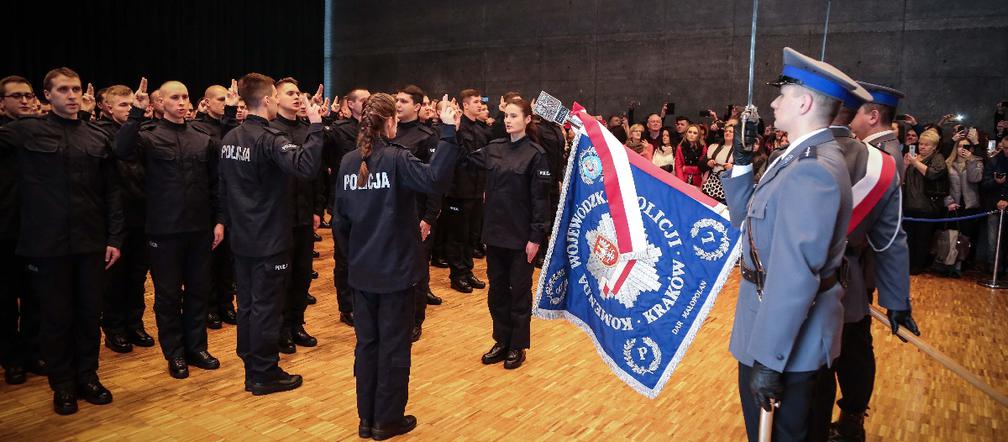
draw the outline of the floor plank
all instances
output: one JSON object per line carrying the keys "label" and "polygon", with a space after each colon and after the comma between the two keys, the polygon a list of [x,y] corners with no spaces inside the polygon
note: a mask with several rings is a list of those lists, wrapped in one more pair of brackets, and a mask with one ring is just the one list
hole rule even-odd
{"label": "floor plank", "polygon": [[[609,373],[585,335],[567,322],[533,319],[532,344],[526,364],[516,372],[479,364],[479,357],[491,344],[485,289],[466,295],[448,289],[446,270],[433,268],[434,291],[445,298],[445,305],[430,307],[422,340],[414,348],[408,412],[417,415],[421,425],[405,439],[428,440],[456,439],[469,440],[529,439],[534,440],[744,440],[736,383],[736,364],[727,349],[739,276],[730,279],[686,357],[661,395],[653,401],[638,395]],[[305,376],[305,385],[296,391],[255,398],[243,390],[242,364],[234,353],[235,327],[210,331],[209,350],[222,360],[223,367],[215,372],[192,368],[189,380],[171,379],[157,347],[119,356],[102,347],[100,377],[116,398],[112,404],[100,407],[81,402],[81,412],[65,418],[51,412],[51,394],[43,378],[32,377],[22,386],[0,385],[0,440],[57,439],[205,440],[210,439],[294,440],[356,440],[356,415],[352,364],[353,330],[339,323],[331,275],[332,242],[326,232],[315,265],[322,277],[314,282],[312,292],[320,302],[307,310],[308,329],[320,340],[320,346],[281,356],[284,369]],[[924,440],[994,441],[1007,439],[1008,411],[910,345],[900,343],[877,323],[874,328],[878,368],[876,390],[866,422],[869,439],[885,441]],[[1003,392],[1008,390],[1008,338],[1000,329],[1008,318],[1008,292],[995,292],[975,285],[972,281],[920,276],[913,278],[914,312],[925,339]],[[154,334],[153,316],[149,309],[145,318],[150,332]],[[478,260],[476,274],[485,275],[485,261]],[[148,282],[148,307],[153,298]]]}

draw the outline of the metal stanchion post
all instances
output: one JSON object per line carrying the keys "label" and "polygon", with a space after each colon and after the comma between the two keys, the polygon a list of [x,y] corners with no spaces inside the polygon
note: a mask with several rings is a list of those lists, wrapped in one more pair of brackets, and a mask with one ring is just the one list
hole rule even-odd
{"label": "metal stanchion post", "polygon": [[760,413],[758,439],[759,442],[771,442],[772,440],[773,422],[775,409],[779,407],[780,403],[775,400],[771,400],[771,407],[770,412],[760,407]]}
{"label": "metal stanchion post", "polygon": [[1000,264],[1000,251],[1001,245],[1003,224],[1005,211],[1000,209],[999,222],[995,252],[994,266],[991,280],[981,280],[977,281],[979,285],[993,289],[1008,289],[1008,286],[1002,282],[998,281],[998,272]]}

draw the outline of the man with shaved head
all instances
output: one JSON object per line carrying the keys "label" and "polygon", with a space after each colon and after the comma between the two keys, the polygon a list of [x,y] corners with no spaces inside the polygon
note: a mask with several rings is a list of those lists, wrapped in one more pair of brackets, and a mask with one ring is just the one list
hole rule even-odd
{"label": "man with shaved head", "polygon": [[155,292],[154,309],[159,341],[171,376],[180,380],[189,376],[188,364],[210,371],[219,368],[220,361],[207,352],[206,312],[210,283],[211,250],[219,245],[223,237],[223,216],[219,209],[216,192],[218,143],[208,134],[188,124],[184,119],[189,103],[188,89],[178,81],[168,81],[159,88],[163,118],[153,123],[143,124],[143,114],[150,101],[145,77],[134,94],[133,107],[127,121],[118,131],[115,141],[115,155],[122,159],[139,159],[144,165],[147,211],[150,215],[145,222],[151,271]]}
{"label": "man with shaved head", "polygon": [[[233,325],[237,324],[236,312],[233,302],[235,295],[235,289],[233,269],[233,257],[225,237],[223,244],[212,251],[211,285],[207,308],[207,327],[220,330],[223,322]],[[218,146],[224,134],[233,127],[237,125],[237,103],[226,103],[228,89],[220,85],[213,85],[206,88],[202,101],[207,112],[198,114],[195,120],[190,123],[192,127],[208,134],[216,141]],[[219,150],[215,155],[219,158]]]}
{"label": "man with shaved head", "polygon": [[162,100],[161,93],[160,89],[154,91],[149,95],[150,97],[149,107],[150,113],[146,118],[157,119],[163,119],[163,105]]}

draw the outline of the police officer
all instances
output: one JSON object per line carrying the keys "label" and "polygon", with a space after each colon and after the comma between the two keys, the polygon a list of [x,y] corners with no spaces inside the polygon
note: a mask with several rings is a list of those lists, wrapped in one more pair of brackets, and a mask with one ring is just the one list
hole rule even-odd
{"label": "police officer", "polygon": [[[332,126],[338,137],[337,148],[326,150],[326,163],[334,173],[339,170],[342,158],[347,153],[355,150],[361,116],[364,104],[371,95],[367,89],[353,89],[346,96],[344,101],[351,114],[350,118],[335,122]],[[353,327],[353,306],[354,296],[348,283],[348,277],[347,270],[348,266],[347,259],[342,253],[339,247],[334,247],[334,284],[336,289],[338,306],[340,312],[339,321]],[[331,182],[333,186],[333,193],[337,191],[340,185],[334,178]],[[332,206],[331,212],[336,213],[334,198],[330,198]],[[333,236],[335,242],[336,234],[334,229]]]}
{"label": "police officer", "polygon": [[[309,180],[290,176],[290,200],[293,204],[293,239],[291,253],[292,268],[284,299],[283,322],[280,334],[279,347],[280,352],[288,354],[296,352],[296,345],[313,348],[317,343],[317,339],[309,334],[304,327],[308,292],[312,277],[312,269],[313,233],[318,229],[323,209],[325,191],[320,174]],[[301,94],[296,79],[285,77],[276,82],[278,106],[278,112],[276,118],[270,122],[270,127],[284,132],[294,144],[303,145],[306,141],[310,125],[305,121],[298,118],[299,109],[307,106],[309,100]]]}
{"label": "police officer", "polygon": [[903,158],[902,145],[892,127],[892,123],[900,99],[904,98],[904,93],[893,88],[865,82],[858,83],[872,94],[872,100],[859,107],[850,124],[851,132],[865,142],[884,151],[895,160],[898,173],[903,176],[905,169]]}
{"label": "police officer", "polygon": [[[39,316],[36,296],[28,296],[24,259],[15,253],[19,232],[18,174],[16,149],[0,152],[0,304],[0,359],[5,371],[5,382],[12,385],[25,383],[27,370],[44,376],[43,366],[38,353],[38,340]],[[13,75],[0,79],[0,107],[4,114],[0,119],[0,126],[22,118],[35,116],[32,105],[35,95],[28,79]]]}
{"label": "police officer", "polygon": [[[417,193],[417,207],[421,237],[421,251],[418,255],[421,272],[421,281],[415,286],[414,323],[411,341],[416,342],[421,337],[427,304],[440,305],[444,300],[434,295],[430,288],[430,268],[428,264],[433,240],[432,234],[440,211],[441,195]],[[417,85],[407,85],[396,94],[396,112],[399,120],[396,137],[392,141],[397,144],[407,147],[413,155],[425,163],[429,163],[430,158],[435,151],[440,137],[436,130],[419,122],[418,117],[424,93]]]}
{"label": "police officer", "polygon": [[[758,439],[759,408],[770,410],[776,400],[780,405],[772,426],[775,440],[803,440],[809,435],[809,411],[814,399],[816,382],[826,377],[826,365],[839,355],[843,313],[841,302],[843,291],[839,278],[851,208],[851,186],[843,154],[828,128],[838,109],[842,93],[868,94],[851,79],[831,65],[811,59],[790,48],[784,48],[783,72],[775,84],[781,91],[772,104],[776,126],[788,132],[792,140],[786,152],[768,167],[758,183],[752,175],[752,151],[743,148],[742,136],[736,137],[733,169],[722,174],[733,226],[743,225],[743,245],[742,276],[729,350],[739,362],[739,391],[749,441]],[[747,124],[746,143],[751,143],[755,124]]]}
{"label": "police officer", "polygon": [[[154,339],[144,330],[143,317],[145,309],[145,284],[149,266],[148,247],[145,232],[146,204],[143,167],[138,157],[130,160],[115,160],[115,165],[120,179],[123,210],[125,219],[121,257],[108,271],[108,281],[103,298],[102,309],[102,327],[105,333],[105,346],[115,352],[126,353],[132,351],[134,345],[142,347],[151,347],[155,345]],[[103,115],[93,124],[103,130],[113,141],[117,132],[126,121],[133,106],[134,94],[126,85],[114,85],[102,90]]]}
{"label": "police officer", "polygon": [[210,254],[223,238],[223,219],[217,199],[217,147],[210,136],[190,126],[184,119],[189,98],[185,85],[176,81],[168,81],[159,88],[163,118],[151,124],[142,124],[144,111],[149,103],[146,78],[142,78],[133,100],[133,109],[115,137],[115,155],[127,161],[138,157],[144,166],[147,213],[157,216],[148,216],[145,223],[152,279],[154,284],[154,309],[159,341],[171,376],[177,379],[188,378],[188,364],[207,370],[219,369],[220,362],[207,351],[206,306],[210,288]]}
{"label": "police officer", "polygon": [[[486,174],[480,170],[474,170],[459,164],[456,171],[452,185],[447,194],[443,205],[442,218],[439,223],[447,235],[444,252],[450,268],[451,288],[463,293],[471,293],[473,288],[482,289],[486,287],[486,283],[473,276],[473,248],[472,232],[476,230],[475,224],[479,223]],[[477,125],[479,113],[482,109],[480,92],[475,89],[464,89],[461,93],[463,115],[458,129],[457,138],[461,149],[466,153],[474,152],[484,147],[488,140],[488,132]]]}
{"label": "police officer", "polygon": [[16,150],[20,188],[20,229],[16,253],[26,258],[31,292],[41,300],[41,347],[54,397],[54,409],[59,415],[76,413],[78,395],[95,405],[111,403],[113,395],[100,383],[97,373],[100,342],[99,314],[105,269],[113,265],[119,256],[123,219],[109,138],[100,130],[89,123],[78,119],[83,97],[80,77],[69,68],[61,67],[48,71],[43,82],[46,99],[52,106],[52,112],[45,117],[24,117],[0,127],[0,157]]}
{"label": "police officer", "polygon": [[538,136],[530,104],[520,98],[514,98],[504,108],[504,126],[509,138],[494,139],[486,147],[466,155],[464,163],[487,171],[486,198],[487,215],[484,219],[483,240],[487,245],[487,271],[489,282],[488,305],[492,320],[494,345],[482,358],[482,362],[489,365],[503,361],[505,369],[514,369],[522,366],[529,343],[532,297],[531,293],[533,262],[546,235],[549,223],[549,206],[548,187],[552,181],[550,169],[545,150],[534,140]]}
{"label": "police officer", "polygon": [[416,226],[418,216],[416,203],[417,193],[433,194],[443,192],[449,182],[458,154],[454,138],[458,112],[454,106],[446,106],[441,115],[442,121],[441,141],[429,165],[424,164],[404,147],[387,141],[396,138],[397,118],[394,99],[388,94],[379,93],[371,96],[362,112],[358,149],[345,155],[337,174],[333,224],[338,244],[348,258],[350,283],[355,295],[355,329],[357,340],[355,352],[355,373],[360,437],[381,440],[411,431],[417,424],[415,416],[405,415],[410,367],[410,333],[413,323],[414,286],[422,279],[416,256],[421,253],[421,232]]}
{"label": "police officer", "polygon": [[235,271],[238,288],[238,320],[237,353],[244,363],[246,389],[256,396],[295,389],[302,384],[302,376],[289,374],[278,366],[278,344],[282,318],[283,295],[292,266],[290,255],[294,219],[290,188],[290,176],[310,180],[319,173],[322,153],[322,126],[318,106],[313,103],[308,104],[309,127],[304,145],[295,144],[284,132],[269,126],[269,121],[277,115],[277,91],[272,78],[258,73],[248,73],[238,82],[237,92],[247,104],[249,113],[244,123],[224,136],[220,164],[221,181],[220,190],[233,253],[235,257]]}
{"label": "police officer", "polygon": [[[207,313],[207,328],[220,329],[223,323],[234,325],[237,323],[235,308],[233,302],[235,291],[233,264],[233,258],[226,234],[223,240],[212,252],[211,288],[208,300]],[[208,134],[219,145],[224,134],[237,125],[237,101],[227,104],[228,89],[220,85],[212,85],[206,89],[202,101],[206,111],[198,113],[196,117],[190,124],[193,128]],[[231,85],[236,88],[234,79]]]}
{"label": "police officer", "polygon": [[830,129],[843,151],[850,178],[855,188],[862,188],[869,192],[858,192],[853,202],[854,209],[844,256],[848,264],[848,284],[843,298],[844,316],[841,351],[833,370],[844,396],[836,403],[841,408],[840,419],[827,431],[836,392],[833,372],[817,394],[818,403],[814,405],[813,440],[826,440],[830,432],[835,440],[865,440],[863,421],[873,389],[875,369],[875,359],[872,347],[871,322],[869,311],[874,285],[879,287],[879,304],[886,308],[894,334],[901,325],[919,336],[919,331],[911,315],[909,292],[909,255],[905,234],[901,227],[901,205],[899,172],[893,157],[855,138],[848,127],[857,112],[867,103],[852,94],[846,98]]}

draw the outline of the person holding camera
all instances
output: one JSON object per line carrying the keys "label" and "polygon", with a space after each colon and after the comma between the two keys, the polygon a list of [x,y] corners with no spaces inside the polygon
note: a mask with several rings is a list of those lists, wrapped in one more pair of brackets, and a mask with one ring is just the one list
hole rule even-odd
{"label": "person holding camera", "polygon": [[[1008,208],[1008,137],[1004,137],[997,145],[997,149],[987,160],[981,184],[983,205],[986,210],[997,210],[1002,211]],[[987,270],[992,270],[995,262],[995,253],[997,249],[997,242],[1001,213],[995,213],[988,216],[987,221]],[[1000,267],[1004,267],[1003,260]]]}
{"label": "person holding camera", "polygon": [[[968,137],[958,141],[955,148],[945,162],[947,167],[949,179],[949,194],[945,198],[944,203],[950,216],[964,216],[973,215],[981,212],[979,185],[983,179],[984,163],[987,154],[979,142],[975,129],[970,129]],[[979,219],[971,219],[957,222],[955,228],[972,240],[976,240],[979,229]],[[949,270],[950,276],[961,277],[961,259]],[[963,258],[971,260],[973,253],[968,257]]]}
{"label": "person holding camera", "polygon": [[[927,130],[919,136],[917,152],[908,152],[903,157],[906,167],[904,174],[903,195],[904,215],[908,217],[923,218],[936,218],[942,215],[942,205],[949,192],[948,172],[944,156],[937,150],[940,138],[935,130]],[[922,273],[931,263],[930,247],[936,224],[929,222],[915,222],[904,220],[904,228],[906,232],[910,258],[909,268],[911,276]]]}

